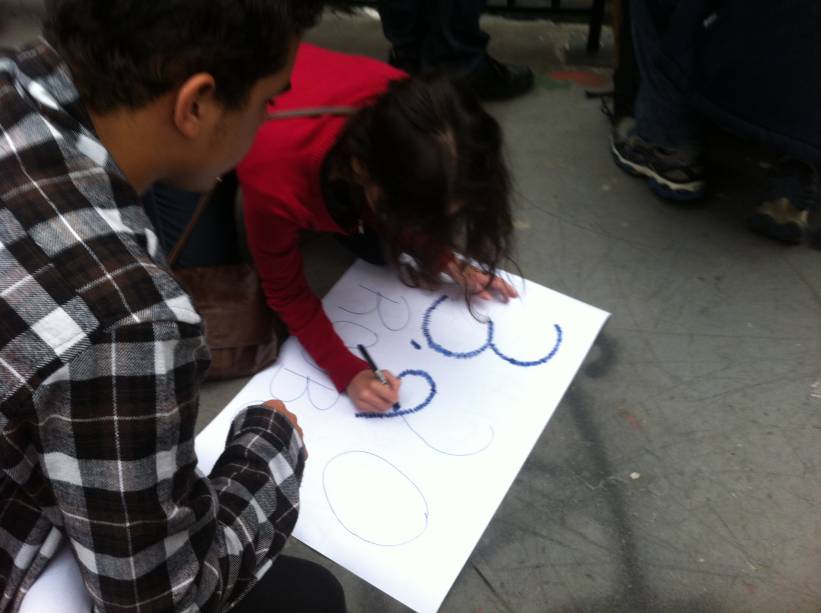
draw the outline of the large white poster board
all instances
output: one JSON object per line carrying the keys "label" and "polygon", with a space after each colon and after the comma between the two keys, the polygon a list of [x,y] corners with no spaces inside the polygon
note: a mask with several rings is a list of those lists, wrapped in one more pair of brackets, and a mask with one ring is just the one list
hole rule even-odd
{"label": "large white poster board", "polygon": [[469,312],[460,294],[434,293],[406,288],[390,271],[359,262],[348,271],[324,300],[325,309],[347,346],[366,345],[380,367],[402,377],[400,407],[381,418],[358,415],[347,397],[338,394],[328,378],[316,367],[295,339],[288,340],[275,367],[257,375],[196,440],[201,469],[207,473],[221,453],[232,417],[243,407],[273,398],[282,399],[299,418],[310,454],[302,487],[300,516],[295,537],[420,613],[437,611],[582,363],[609,314],[538,285],[510,277],[523,296],[509,304],[485,303],[477,305],[478,322]]}

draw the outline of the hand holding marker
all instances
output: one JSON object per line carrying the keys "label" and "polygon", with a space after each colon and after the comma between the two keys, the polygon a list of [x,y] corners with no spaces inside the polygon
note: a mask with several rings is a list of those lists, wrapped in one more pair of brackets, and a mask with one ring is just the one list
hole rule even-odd
{"label": "hand holding marker", "polygon": [[384,385],[389,386],[389,384],[383,373],[379,370],[371,356],[367,350],[363,345],[359,344],[358,343],[357,347],[363,357],[368,363],[370,367],[373,371],[378,380]]}
{"label": "hand holding marker", "polygon": [[396,406],[399,401],[399,390],[402,382],[387,370],[379,370],[363,345],[356,346],[366,361],[367,367],[354,376],[346,391],[358,412],[386,413]]}

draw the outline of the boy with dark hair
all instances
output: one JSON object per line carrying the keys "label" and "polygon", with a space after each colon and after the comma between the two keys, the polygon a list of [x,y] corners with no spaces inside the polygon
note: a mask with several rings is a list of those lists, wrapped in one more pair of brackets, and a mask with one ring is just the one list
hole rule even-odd
{"label": "boy with dark hair", "polygon": [[17,53],[0,55],[0,575],[3,579],[0,611],[17,611],[27,591],[62,544],[71,548],[94,606],[99,611],[204,611],[243,610],[332,611],[344,610],[344,597],[336,580],[319,567],[277,556],[296,522],[299,488],[306,455],[296,418],[278,401],[248,408],[236,415],[224,452],[209,477],[198,472],[194,444],[199,385],[210,362],[200,318],[167,267],[138,196],[158,179],[192,190],[205,190],[244,155],[265,116],[268,102],[287,87],[300,34],[317,19],[325,3],[317,0],[59,0],[50,2],[46,39]]}

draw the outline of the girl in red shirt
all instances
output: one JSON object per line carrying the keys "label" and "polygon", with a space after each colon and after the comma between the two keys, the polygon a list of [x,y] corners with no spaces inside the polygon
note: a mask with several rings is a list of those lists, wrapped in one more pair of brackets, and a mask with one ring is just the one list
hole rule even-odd
{"label": "girl in red shirt", "polygon": [[244,197],[245,219],[249,243],[268,302],[340,391],[346,391],[359,411],[385,412],[398,401],[399,380],[390,372],[383,372],[390,385],[382,385],[365,362],[348,351],[305,279],[297,234],[305,229],[335,233],[366,261],[393,265],[408,285],[436,288],[444,271],[465,289],[467,301],[474,295],[489,300],[493,292],[505,301],[517,292],[495,274],[500,263],[509,254],[512,234],[509,175],[503,158],[501,128],[471,95],[439,77],[412,78],[385,64],[368,58],[346,55],[302,44],[294,70],[291,90],[278,98],[270,110],[275,118],[260,130],[253,148],[237,170]]}

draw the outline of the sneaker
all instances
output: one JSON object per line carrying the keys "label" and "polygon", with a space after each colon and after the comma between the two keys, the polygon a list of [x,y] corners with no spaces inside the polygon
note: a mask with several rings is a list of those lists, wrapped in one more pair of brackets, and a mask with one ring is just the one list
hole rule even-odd
{"label": "sneaker", "polygon": [[682,202],[698,200],[704,197],[705,190],[704,169],[697,156],[688,152],[668,149],[646,141],[637,135],[634,118],[628,117],[620,120],[613,130],[611,140],[611,151],[616,164],[623,170],[632,175],[646,178],[652,191],[664,199]]}
{"label": "sneaker", "polygon": [[788,244],[798,244],[802,242],[808,227],[808,211],[797,208],[788,198],[783,197],[766,201],[757,208],[755,213],[748,218],[749,227],[757,233]]}
{"label": "sneaker", "polygon": [[821,194],[821,179],[819,166],[786,156],[778,160],[771,173],[766,201],[760,205],[748,220],[751,229],[756,232],[785,243],[799,244],[808,233],[811,211],[815,211]]}
{"label": "sneaker", "polygon": [[472,89],[479,99],[487,101],[505,101],[523,95],[532,89],[534,85],[534,73],[528,66],[522,65],[502,63],[489,55],[485,55],[485,59],[478,68],[461,78],[467,86]]}

